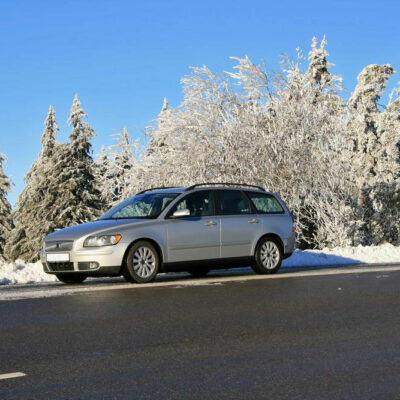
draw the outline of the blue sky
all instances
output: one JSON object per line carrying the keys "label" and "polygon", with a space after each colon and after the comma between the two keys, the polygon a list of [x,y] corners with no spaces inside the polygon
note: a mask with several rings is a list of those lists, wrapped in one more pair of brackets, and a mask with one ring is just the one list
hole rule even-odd
{"label": "blue sky", "polygon": [[[398,21],[400,2],[394,0],[368,1],[266,1],[204,0],[200,2],[166,0],[114,1],[98,0],[64,1],[0,0],[0,152],[5,153],[9,159],[4,169],[16,184],[9,200],[13,203],[23,187],[23,178],[40,150],[40,137],[49,104],[54,106],[60,128],[59,141],[65,141],[70,131],[66,123],[74,94],[78,93],[89,122],[98,134],[93,143],[96,154],[103,144],[112,144],[110,136],[126,125],[132,136],[143,137],[144,128],[159,112],[165,95],[173,107],[181,102],[180,78],[187,73],[189,66],[206,64],[215,71],[229,70],[234,63],[228,57],[249,55],[255,62],[263,58],[270,69],[276,68],[279,55],[284,53],[294,56],[296,47],[300,46],[306,54],[313,36],[320,38],[326,33],[331,61],[336,64],[332,71],[343,76],[345,89],[351,91],[355,84],[357,75],[365,65],[373,63],[390,63],[400,71],[400,27]],[[400,73],[391,80],[391,86],[400,80]]]}

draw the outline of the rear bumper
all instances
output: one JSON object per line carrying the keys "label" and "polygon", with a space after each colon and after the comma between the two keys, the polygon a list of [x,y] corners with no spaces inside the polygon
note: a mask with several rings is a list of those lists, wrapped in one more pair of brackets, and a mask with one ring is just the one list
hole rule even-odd
{"label": "rear bumper", "polygon": [[40,258],[45,272],[50,274],[65,273],[75,273],[84,274],[88,276],[102,276],[119,275],[125,251],[125,246],[118,246],[95,249],[90,249],[74,250],[67,252],[61,252],[69,255],[69,261],[65,262],[48,262],[47,259],[47,254],[43,249],[40,253]]}
{"label": "rear bumper", "polygon": [[295,232],[292,232],[290,236],[284,240],[284,258],[288,258],[294,252],[295,248],[296,237]]}

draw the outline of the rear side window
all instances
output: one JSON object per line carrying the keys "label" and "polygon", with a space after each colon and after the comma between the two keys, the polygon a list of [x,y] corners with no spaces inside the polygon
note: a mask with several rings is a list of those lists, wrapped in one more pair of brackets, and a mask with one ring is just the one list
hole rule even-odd
{"label": "rear side window", "polygon": [[254,205],[256,209],[258,214],[284,214],[284,209],[275,197],[269,194],[254,192],[247,192],[247,193]]}
{"label": "rear side window", "polygon": [[223,191],[217,191],[219,199],[220,213],[223,215],[234,215],[251,214],[251,208],[248,200],[244,194],[239,191],[235,191],[225,190]]}
{"label": "rear side window", "polygon": [[215,215],[215,210],[213,198],[212,193],[208,191],[198,191],[190,194],[186,196],[180,201],[176,205],[170,212],[171,216],[177,210],[189,209],[191,217],[195,217],[210,216]]}

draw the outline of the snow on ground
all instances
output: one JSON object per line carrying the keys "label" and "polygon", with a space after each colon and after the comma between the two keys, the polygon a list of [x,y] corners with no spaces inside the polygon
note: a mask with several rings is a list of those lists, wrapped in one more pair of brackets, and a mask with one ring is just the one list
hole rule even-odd
{"label": "snow on ground", "polygon": [[57,279],[54,275],[46,274],[43,270],[41,262],[39,261],[35,263],[26,263],[20,259],[15,262],[11,263],[6,263],[0,264],[0,285],[15,284],[23,284],[30,283],[47,282],[56,281]]}
{"label": "snow on ground", "polygon": [[337,248],[318,250],[312,250],[302,251],[296,250],[294,254],[289,258],[283,261],[282,267],[316,266],[333,265],[364,264],[383,263],[393,263],[400,262],[400,247],[396,247],[390,244],[385,244],[378,246],[364,246]]}
{"label": "snow on ground", "polygon": [[[378,263],[400,263],[400,247],[396,247],[390,244],[386,244],[378,246],[364,246],[315,250],[310,250],[304,251],[296,250],[291,257],[283,261],[282,268],[296,267],[328,266],[340,265]],[[57,280],[55,276],[44,273],[41,263],[26,263],[21,260],[11,263],[6,263],[0,264],[0,285],[33,283],[44,282],[51,282]]]}

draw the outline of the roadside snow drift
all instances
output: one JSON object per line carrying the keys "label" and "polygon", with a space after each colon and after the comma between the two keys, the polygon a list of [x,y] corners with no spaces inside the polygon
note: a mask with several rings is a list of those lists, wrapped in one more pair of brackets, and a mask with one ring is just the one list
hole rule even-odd
{"label": "roadside snow drift", "polygon": [[35,263],[26,263],[22,260],[17,260],[16,262],[10,263],[6,263],[0,264],[0,285],[15,284],[22,284],[31,283],[46,282],[57,281],[57,278],[53,275],[46,274],[43,270],[41,262],[39,261]]}
{"label": "roadside snow drift", "polygon": [[[301,267],[326,266],[360,264],[389,263],[400,263],[400,247],[396,247],[390,244],[385,244],[378,246],[364,246],[315,250],[310,250],[304,251],[296,250],[291,257],[283,261],[282,268]],[[42,266],[40,262],[32,263],[26,263],[21,260],[11,263],[6,263],[0,264],[0,285],[36,283],[57,281],[55,276],[44,273]]]}

